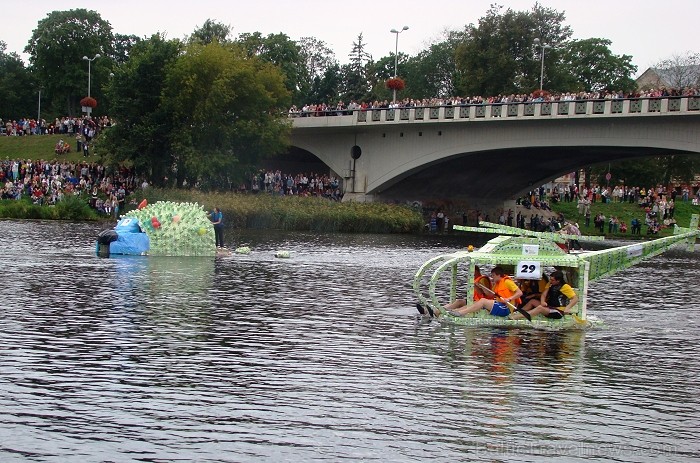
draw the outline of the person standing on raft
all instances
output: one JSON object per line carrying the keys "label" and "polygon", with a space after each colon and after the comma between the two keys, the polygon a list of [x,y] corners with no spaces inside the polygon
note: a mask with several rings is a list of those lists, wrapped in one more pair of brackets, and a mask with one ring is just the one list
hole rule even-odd
{"label": "person standing on raft", "polygon": [[219,248],[224,248],[223,229],[223,214],[219,208],[215,207],[213,211],[208,215],[214,226],[216,247]]}

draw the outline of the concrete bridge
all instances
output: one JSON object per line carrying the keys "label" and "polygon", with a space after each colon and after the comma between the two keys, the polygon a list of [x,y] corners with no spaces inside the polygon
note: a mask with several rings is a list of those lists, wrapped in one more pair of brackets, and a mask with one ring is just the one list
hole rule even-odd
{"label": "concrete bridge", "polygon": [[690,153],[700,154],[700,96],[687,97],[609,100],[511,103],[507,104],[375,109],[293,118],[292,145],[312,153],[344,180],[344,200],[465,200],[475,209],[497,208],[532,188],[588,165],[651,155]]}

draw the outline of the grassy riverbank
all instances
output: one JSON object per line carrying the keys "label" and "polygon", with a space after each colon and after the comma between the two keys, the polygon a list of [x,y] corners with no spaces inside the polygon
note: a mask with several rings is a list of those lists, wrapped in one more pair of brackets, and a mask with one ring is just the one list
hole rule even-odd
{"label": "grassy riverbank", "polygon": [[[84,160],[82,152],[76,152],[76,142],[74,136],[62,135],[32,135],[30,136],[0,136],[0,160],[8,159],[11,160],[27,159],[35,161],[42,160],[52,160],[57,159],[75,162]],[[60,155],[55,154],[55,145],[61,139],[71,144],[71,153]],[[89,157],[91,162],[97,158]]]}
{"label": "grassy riverbank", "polygon": [[[561,202],[552,204],[552,210],[557,213],[563,213],[566,220],[578,222],[582,233],[586,235],[602,235],[623,238],[632,238],[629,228],[632,219],[636,218],[644,223],[645,217],[645,210],[635,203],[602,203],[598,202],[591,204],[591,223],[589,227],[585,227],[585,217],[578,214],[576,202]],[[690,201],[686,202],[680,200],[675,203],[674,217],[680,227],[688,227],[691,214],[700,214],[700,206],[693,206]],[[625,222],[628,227],[627,233],[607,233],[608,228],[607,221],[612,216],[617,217],[621,222]],[[594,227],[593,220],[598,213],[604,214],[606,218],[605,233],[601,233]],[[673,234],[673,227],[663,228],[658,235],[646,235],[647,227],[643,225],[641,238],[668,236]]]}
{"label": "grassy riverbank", "polygon": [[136,198],[138,202],[144,198],[151,202],[162,200],[197,202],[208,210],[219,206],[223,211],[226,225],[238,228],[269,229],[332,232],[370,233],[419,233],[424,223],[420,211],[404,206],[391,205],[380,203],[341,203],[313,197],[284,197],[265,194],[207,193],[190,190],[166,190],[150,188],[144,192],[140,192]]}

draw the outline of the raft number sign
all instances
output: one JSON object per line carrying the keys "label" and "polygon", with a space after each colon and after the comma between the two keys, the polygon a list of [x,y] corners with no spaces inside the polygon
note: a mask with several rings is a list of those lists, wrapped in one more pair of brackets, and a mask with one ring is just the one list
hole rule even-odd
{"label": "raft number sign", "polygon": [[516,278],[538,280],[542,278],[542,273],[541,262],[537,261],[527,261],[523,260],[518,262],[516,266]]}

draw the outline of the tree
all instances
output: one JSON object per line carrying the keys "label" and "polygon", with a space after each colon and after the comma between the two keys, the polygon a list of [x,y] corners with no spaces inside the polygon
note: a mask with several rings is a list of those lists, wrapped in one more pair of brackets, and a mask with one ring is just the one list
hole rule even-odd
{"label": "tree", "polygon": [[695,175],[700,172],[700,160],[697,155],[689,154],[675,154],[671,155],[655,156],[638,159],[617,162],[610,165],[600,165],[591,168],[591,174],[594,183],[605,185],[607,181],[604,176],[609,172],[611,173],[611,185],[621,181],[630,186],[636,186],[645,187],[670,184],[673,180],[688,183],[694,182]]}
{"label": "tree", "polygon": [[[383,100],[392,98],[392,91],[386,88],[386,81],[394,76],[394,67],[395,61],[393,52],[390,55],[383,57],[376,61],[372,61],[367,67],[367,79],[370,83],[372,90],[369,96],[372,99]],[[405,70],[404,64],[408,59],[407,54],[399,53],[398,57],[399,69]]]}
{"label": "tree", "polygon": [[307,96],[306,102],[311,103],[327,102],[331,103],[338,100],[339,96],[338,90],[341,86],[342,78],[339,65],[336,63],[326,69],[323,75],[314,77],[311,84],[311,88]]}
{"label": "tree", "polygon": [[29,71],[17,53],[6,53],[6,43],[0,40],[0,108],[2,108],[2,117],[13,119],[17,119],[35,114],[37,107],[38,97],[35,90],[37,90],[33,79]]}
{"label": "tree", "polygon": [[700,53],[688,52],[684,54],[675,54],[668,58],[660,61],[652,67],[662,70],[665,77],[669,86],[676,88],[681,88],[700,85]]}
{"label": "tree", "polygon": [[214,42],[223,43],[228,42],[232,27],[210,19],[207,19],[202,26],[197,28],[189,37],[188,42],[191,43],[197,43],[205,45]]}
{"label": "tree", "polygon": [[118,34],[114,34],[113,53],[111,57],[115,65],[120,65],[126,62],[129,56],[130,52],[134,45],[140,41],[140,37],[133,35]]}
{"label": "tree", "polygon": [[163,103],[162,95],[164,84],[172,67],[181,53],[182,45],[178,40],[167,40],[161,35],[157,34],[134,45],[127,61],[115,70],[115,74],[107,89],[107,94],[111,102],[111,116],[116,122],[100,139],[98,147],[100,152],[105,152],[107,162],[115,163],[130,162],[138,172],[147,175],[155,185],[164,186],[171,175],[171,167],[175,161],[170,139],[174,128],[174,118],[170,108]]}
{"label": "tree", "polygon": [[255,163],[264,155],[277,154],[287,147],[288,122],[280,113],[289,105],[289,94],[284,85],[284,78],[276,66],[253,57],[248,57],[242,49],[234,44],[224,45],[214,42],[206,45],[190,44],[169,72],[163,96],[165,102],[172,110],[174,129],[171,136],[177,170],[178,184],[187,179],[191,185],[198,180],[208,187],[231,188],[241,179],[246,168]]}
{"label": "tree", "polygon": [[362,100],[368,95],[371,88],[371,82],[368,78],[368,73],[367,69],[372,65],[372,57],[366,50],[366,44],[364,41],[362,32],[360,33],[356,42],[353,42],[351,52],[348,56],[351,62],[340,69],[343,76],[343,87],[341,91],[343,98],[350,100]]}
{"label": "tree", "polygon": [[313,37],[301,37],[298,42],[300,50],[300,55],[306,66],[307,71],[306,74],[312,78],[317,77],[322,77],[330,67],[337,65],[337,61],[333,52],[324,41],[319,40]]}
{"label": "tree", "polygon": [[420,52],[414,57],[407,58],[405,63],[399,68],[404,70],[401,74],[406,76],[406,89],[404,93],[414,98],[425,98],[456,95],[462,79],[461,74],[457,67],[455,59],[456,49],[467,37],[464,31],[445,31],[441,40],[432,42],[425,50]]}
{"label": "tree", "polygon": [[[509,93],[529,92],[538,87],[540,70],[540,49],[533,46],[534,38],[539,38],[543,44],[556,45],[562,43],[570,37],[572,32],[569,26],[564,25],[565,15],[553,9],[543,7],[536,2],[531,11],[514,11],[510,9],[503,11],[501,6],[492,5],[484,17],[479,19],[478,25],[468,25],[466,32],[466,39],[457,47],[456,54],[457,69],[464,76],[457,92],[470,95],[495,95],[501,93]],[[556,71],[556,66],[550,65],[546,82],[549,89],[556,87],[559,76]],[[557,49],[548,49],[547,54],[549,63],[557,61]]]}
{"label": "tree", "polygon": [[308,92],[309,78],[307,72],[305,57],[301,54],[301,47],[284,33],[270,34],[264,37],[259,32],[240,34],[237,41],[247,53],[248,57],[256,57],[261,60],[278,66],[285,78],[285,86],[289,91],[295,104],[302,104],[303,96]]}
{"label": "tree", "polygon": [[638,68],[631,63],[632,57],[628,55],[614,55],[609,48],[611,41],[607,39],[591,38],[583,40],[574,40],[567,43],[562,47],[561,62],[564,77],[563,81],[566,88],[572,90],[598,91],[606,89],[617,91],[629,92],[635,89],[636,85],[632,76]]}
{"label": "tree", "polygon": [[107,76],[112,66],[110,60],[105,57],[113,56],[113,46],[114,38],[110,24],[94,11],[82,9],[65,11],[54,11],[48,14],[46,18],[40,20],[24,51],[30,55],[29,59],[32,71],[40,85],[45,88],[55,112],[72,115],[78,106],[78,101],[87,94],[88,64],[81,58],[85,56],[92,57],[99,53],[103,57],[92,63],[91,72],[93,95],[99,99],[101,93],[100,84],[107,81]]}

